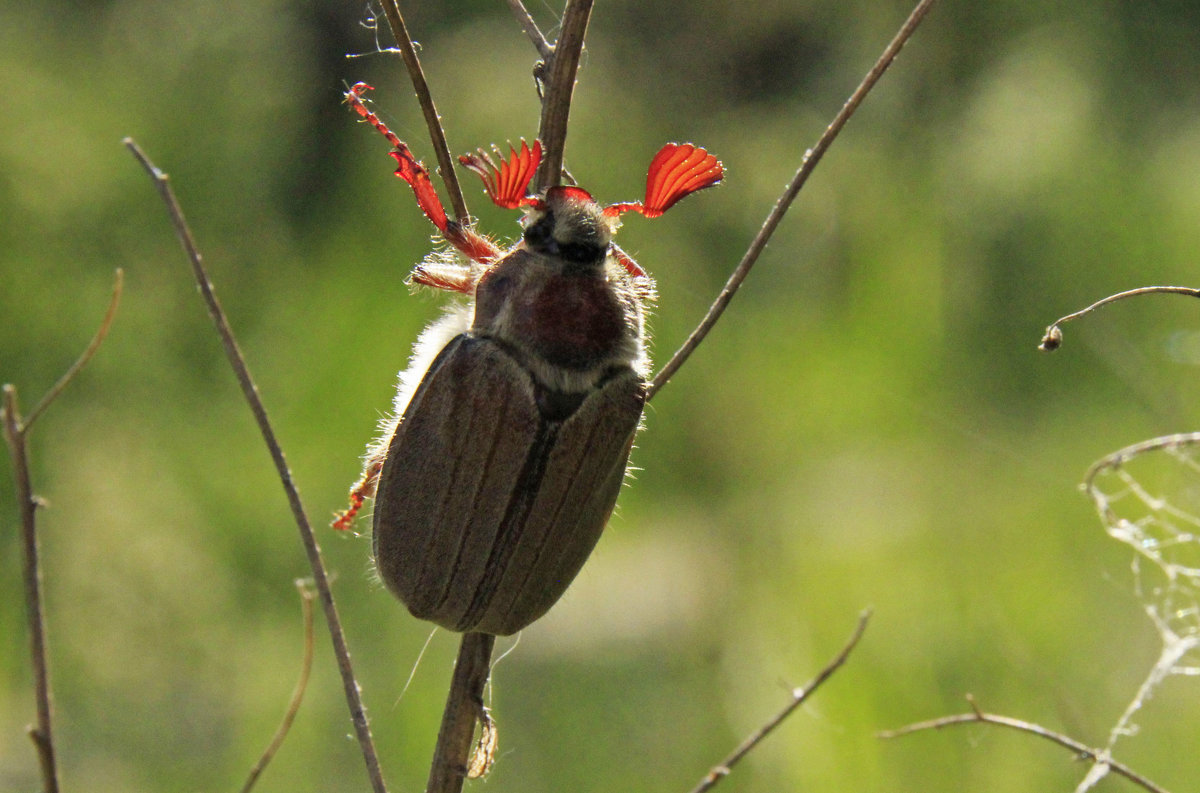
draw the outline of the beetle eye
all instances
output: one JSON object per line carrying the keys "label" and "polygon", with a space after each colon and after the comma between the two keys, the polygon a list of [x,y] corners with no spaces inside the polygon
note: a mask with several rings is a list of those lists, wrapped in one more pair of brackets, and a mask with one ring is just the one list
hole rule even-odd
{"label": "beetle eye", "polygon": [[561,243],[559,247],[559,255],[568,262],[578,264],[587,264],[596,262],[602,258],[604,253],[604,248],[598,245],[583,243]]}
{"label": "beetle eye", "polygon": [[536,249],[544,249],[551,238],[551,230],[553,226],[553,216],[547,215],[524,229],[523,238],[527,244]]}

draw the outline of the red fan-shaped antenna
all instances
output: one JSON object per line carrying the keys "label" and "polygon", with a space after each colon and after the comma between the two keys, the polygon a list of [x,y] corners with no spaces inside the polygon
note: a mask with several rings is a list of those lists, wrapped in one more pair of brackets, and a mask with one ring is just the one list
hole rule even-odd
{"label": "red fan-shaped antenna", "polygon": [[535,140],[532,150],[522,138],[520,151],[510,146],[510,156],[506,161],[500,150],[493,146],[493,150],[500,162],[499,167],[483,149],[478,149],[476,153],[459,156],[460,163],[480,176],[488,195],[495,204],[503,208],[512,209],[534,204],[535,200],[525,194],[539,164],[542,152],[540,141]]}
{"label": "red fan-shaped antenna", "polygon": [[668,143],[661,148],[650,164],[647,177],[646,197],[643,202],[621,203],[606,208],[606,214],[613,215],[628,211],[636,211],[649,218],[660,216],[678,201],[691,193],[718,184],[724,176],[723,164],[704,149],[691,144]]}
{"label": "red fan-shaped antenna", "polygon": [[669,143],[664,146],[653,159],[648,170],[646,197],[642,214],[648,217],[655,217],[662,214],[683,197],[691,193],[714,185],[720,182],[724,175],[723,167],[719,160],[704,149],[690,144],[677,144]]}

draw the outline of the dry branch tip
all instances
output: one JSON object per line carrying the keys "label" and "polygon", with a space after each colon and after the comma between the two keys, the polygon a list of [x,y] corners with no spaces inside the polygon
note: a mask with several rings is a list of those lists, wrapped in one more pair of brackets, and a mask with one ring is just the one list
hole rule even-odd
{"label": "dry branch tip", "polygon": [[808,700],[846,661],[863,636],[871,616],[869,608],[861,613],[851,636],[838,653],[805,685],[792,690],[792,699],[788,704],[747,737],[734,751],[709,771],[691,793],[706,793],[732,772],[733,767],[752,751],[802,704]]}
{"label": "dry branch tip", "polygon": [[934,0],[920,0],[882,53],[812,148],[806,151],[798,170],[773,207],[739,263],[701,321],[677,351],[655,376],[647,388],[646,397],[647,402],[663,387],[690,356],[709,333],[747,276],[805,183],[851,117],[893,62],[900,51],[914,33],[932,5]]}
{"label": "dry branch tip", "polygon": [[1085,316],[1105,305],[1128,298],[1151,294],[1179,294],[1192,297],[1200,297],[1200,289],[1176,286],[1148,286],[1128,290],[1108,296],[1080,310],[1060,318],[1048,327],[1037,349],[1048,352],[1058,350],[1062,343],[1062,335],[1061,326],[1066,323]]}

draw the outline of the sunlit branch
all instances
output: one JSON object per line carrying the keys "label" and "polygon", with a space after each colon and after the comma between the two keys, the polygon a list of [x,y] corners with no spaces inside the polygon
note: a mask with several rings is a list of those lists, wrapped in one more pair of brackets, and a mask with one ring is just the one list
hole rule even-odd
{"label": "sunlit branch", "polygon": [[909,40],[932,5],[934,0],[920,0],[892,40],[814,146],[805,153],[801,166],[769,214],[738,265],[700,323],[680,348],[655,377],[647,389],[647,401],[663,387],[690,356],[711,330],[745,279],[803,186],[842,129],[894,60],[904,45]]}
{"label": "sunlit branch", "polygon": [[1062,342],[1062,336],[1061,325],[1086,315],[1107,304],[1131,297],[1155,293],[1180,294],[1193,297],[1200,297],[1200,289],[1174,286],[1148,286],[1125,291],[1104,298],[1083,309],[1063,317],[1048,326],[1039,345],[1039,349],[1045,351],[1053,351],[1058,349]]}
{"label": "sunlit branch", "polygon": [[984,712],[978,708],[973,698],[968,695],[968,702],[973,710],[969,713],[952,715],[908,725],[904,727],[879,733],[879,737],[888,739],[900,737],[923,731],[940,729],[963,724],[984,723],[1006,727],[1038,736],[1070,750],[1079,758],[1089,760],[1126,778],[1153,793],[1169,793],[1166,789],[1159,786],[1127,766],[1113,759],[1107,751],[1090,747],[1065,735],[1036,724],[1013,718]]}
{"label": "sunlit branch", "polygon": [[167,209],[173,225],[193,270],[193,275],[213,321],[230,364],[253,414],[277,470],[309,561],[321,600],[343,683],[344,692],[374,793],[387,793],[359,686],[354,674],[345,638],[318,543],[302,504],[289,468],[262,401],[202,262],[202,258],[165,173],[155,166],[132,139],[126,137],[125,144],[149,174]]}
{"label": "sunlit branch", "polygon": [[863,635],[871,615],[868,610],[861,615],[853,633],[841,650],[817,675],[805,685],[793,690],[791,702],[749,736],[727,757],[710,771],[690,793],[705,793],[730,774],[734,766],[752,751],[773,731],[802,704],[845,663]]}

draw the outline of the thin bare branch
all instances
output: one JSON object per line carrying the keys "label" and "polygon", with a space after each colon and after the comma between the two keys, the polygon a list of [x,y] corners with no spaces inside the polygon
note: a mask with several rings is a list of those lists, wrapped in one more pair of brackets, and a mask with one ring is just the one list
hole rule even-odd
{"label": "thin bare branch", "polygon": [[3,403],[0,412],[4,435],[12,459],[16,492],[20,514],[23,554],[23,574],[37,717],[37,723],[28,729],[39,759],[45,793],[57,793],[59,786],[53,736],[53,705],[46,637],[46,623],[42,593],[42,572],[36,522],[36,511],[41,502],[33,493],[28,455],[27,434],[35,421],[54,401],[94,355],[106,337],[114,321],[123,287],[123,270],[116,269],[113,294],[106,312],[96,333],[81,355],[39,401],[27,418],[20,415],[17,389],[10,384],[3,385]]}
{"label": "thin bare branch", "polygon": [[792,691],[792,699],[786,706],[750,735],[727,757],[710,771],[690,793],[703,793],[711,789],[732,772],[733,767],[752,751],[845,663],[863,635],[871,615],[870,611],[865,611],[860,616],[857,624],[850,638],[837,655],[811,680],[805,685]]}
{"label": "thin bare branch", "polygon": [[[425,793],[459,793],[470,769],[468,758],[471,754],[472,740],[477,722],[484,724],[486,728],[491,720],[486,715],[483,693],[490,671],[490,663],[495,637],[489,634],[470,632],[463,635],[443,716],[431,769]],[[494,736],[489,742],[494,755]],[[491,727],[494,734],[494,723]]]}
{"label": "thin bare branch", "polygon": [[1036,735],[1070,750],[1079,758],[1091,760],[1098,766],[1103,766],[1135,783],[1151,793],[1169,793],[1166,789],[1156,784],[1127,766],[1113,759],[1107,751],[1090,747],[1065,735],[1036,724],[1013,718],[984,712],[977,706],[972,697],[967,696],[972,712],[953,715],[916,723],[900,728],[879,733],[879,737],[887,739],[900,737],[923,731],[940,729],[963,724],[984,723],[997,725]]}
{"label": "thin bare branch", "polygon": [[16,387],[6,383],[3,387],[3,403],[2,416],[5,439],[12,459],[16,493],[19,507],[23,553],[23,574],[37,717],[37,725],[29,727],[29,734],[34,743],[42,774],[44,793],[58,793],[59,787],[52,729],[53,707],[46,642],[46,625],[41,587],[42,580],[36,524],[37,498],[33,495],[25,433],[21,421]]}
{"label": "thin bare branch", "polygon": [[1181,294],[1193,297],[1200,297],[1200,289],[1175,286],[1149,286],[1129,290],[1114,294],[1102,299],[1083,309],[1063,317],[1048,326],[1038,348],[1043,351],[1053,351],[1058,349],[1062,342],[1062,336],[1061,325],[1086,315],[1107,304],[1127,298],[1143,295],[1160,293],[1167,294]]}
{"label": "thin bare branch", "polygon": [[570,109],[579,63],[594,0],[567,0],[562,20],[560,36],[554,46],[555,55],[548,71],[538,138],[542,141],[544,153],[536,178],[536,189],[540,191],[560,183],[564,159],[564,153]]}
{"label": "thin bare branch", "polygon": [[1095,488],[1095,479],[1103,470],[1120,468],[1125,463],[1140,455],[1157,450],[1200,444],[1200,431],[1157,437],[1130,445],[1108,455],[1092,464],[1086,473],[1081,487],[1091,494]]}
{"label": "thin bare branch", "polygon": [[359,686],[356,679],[319,545],[304,509],[289,468],[250,373],[202,263],[201,256],[165,173],[155,166],[132,139],[126,137],[125,144],[149,174],[167,209],[177,234],[192,267],[193,273],[230,363],[261,432],[282,483],[308,559],[322,604],[342,679],[344,692],[374,793],[387,793]]}
{"label": "thin bare branch", "polygon": [[311,672],[314,653],[314,619],[313,606],[314,594],[305,581],[299,580],[295,582],[301,598],[303,625],[303,651],[301,671],[282,721],[264,752],[251,770],[245,783],[240,793],[249,793],[284,741],[294,721],[306,691]]}
{"label": "thin bare branch", "polygon": [[547,63],[552,60],[554,53],[554,47],[546,39],[528,11],[520,0],[506,0],[512,12],[542,59]]}
{"label": "thin bare branch", "polygon": [[703,319],[677,352],[656,376],[647,389],[647,400],[651,399],[670,379],[707,335],[745,279],[806,181],[847,122],[889,67],[905,44],[909,40],[932,5],[934,0],[920,0],[892,40],[814,146],[806,152],[802,164],[766,219],[760,230]]}
{"label": "thin bare branch", "polygon": [[123,289],[123,270],[119,268],[115,271],[113,291],[107,311],[94,337],[78,359],[43,397],[22,422],[23,429],[27,430],[91,359],[109,332],[117,311]]}
{"label": "thin bare branch", "polygon": [[439,172],[449,194],[451,205],[458,223],[466,223],[469,217],[464,196],[455,171],[455,162],[450,152],[443,127],[418,58],[414,44],[410,36],[396,0],[382,0],[383,8],[409,74],[419,103],[423,112],[439,165]]}

